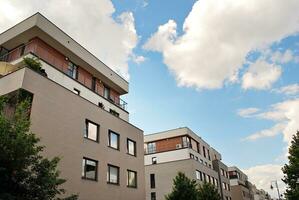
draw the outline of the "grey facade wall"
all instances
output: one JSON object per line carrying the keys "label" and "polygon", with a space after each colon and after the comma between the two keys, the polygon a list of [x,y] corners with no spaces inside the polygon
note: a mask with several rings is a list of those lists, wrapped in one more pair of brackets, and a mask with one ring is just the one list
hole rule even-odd
{"label": "grey facade wall", "polygon": [[[46,157],[53,158],[55,155],[60,157],[59,169],[61,172],[61,176],[68,181],[63,186],[69,193],[79,194],[81,200],[118,200],[122,199],[139,200],[144,199],[145,194],[143,141],[143,132],[129,123],[114,116],[105,111],[52,81],[46,78],[41,76],[29,69],[22,69],[0,79],[0,95],[6,94],[21,87],[34,94],[31,113],[31,120],[32,124],[31,129],[41,140],[41,144],[46,146],[43,153]],[[98,181],[89,181],[81,179],[82,165],[82,159],[84,156],[98,161]],[[85,119],[88,119],[100,125],[99,143],[85,139],[83,135],[85,128]],[[120,185],[113,185],[107,184],[107,164],[115,165],[120,167]],[[108,130],[110,129],[120,134],[120,150],[115,150],[108,147]],[[137,171],[138,181],[138,185],[137,189],[127,187],[127,169]],[[137,157],[132,156],[127,154],[127,137],[137,142]]]}
{"label": "grey facade wall", "polygon": [[[171,192],[173,184],[173,180],[178,172],[183,172],[187,176],[192,179],[196,179],[196,170],[200,170],[202,172],[218,179],[218,175],[217,172],[211,169],[192,159],[188,159],[184,160],[170,162],[160,163],[153,165],[149,165],[145,166],[145,180],[146,196],[146,200],[151,200],[151,192],[156,192],[156,200],[165,200],[165,195]],[[150,174],[155,174],[155,181],[156,187],[153,189],[150,188]],[[198,183],[201,183],[198,179]],[[219,186],[218,189],[219,191]]]}

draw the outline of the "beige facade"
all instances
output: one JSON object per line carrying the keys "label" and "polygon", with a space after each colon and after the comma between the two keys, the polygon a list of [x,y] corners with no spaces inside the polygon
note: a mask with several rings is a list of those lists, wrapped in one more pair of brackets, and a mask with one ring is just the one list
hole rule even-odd
{"label": "beige facade", "polygon": [[[145,162],[146,200],[164,200],[165,195],[171,192],[173,184],[173,180],[178,172],[183,172],[190,178],[195,180],[199,183],[208,182],[214,185],[218,190],[224,200],[230,200],[231,197],[228,177],[227,166],[221,162],[221,154],[214,149],[200,137],[187,127],[175,129],[147,135],[146,134],[144,139],[145,156]],[[220,169],[223,169],[224,174],[220,175]],[[154,180],[155,187],[152,186]]]}
{"label": "beige facade", "polygon": [[[33,94],[33,99],[31,109],[31,130],[41,139],[40,143],[45,146],[43,155],[50,158],[59,156],[61,160],[58,167],[61,172],[61,177],[67,180],[63,187],[67,190],[67,194],[79,194],[79,199],[86,200],[119,200],[123,199],[138,200],[144,199],[145,195],[143,136],[143,131],[129,123],[129,113],[115,101],[97,93],[92,88],[88,86],[89,82],[84,83],[75,77],[71,77],[66,71],[60,70],[59,65],[62,61],[70,64],[69,60],[74,61],[84,72],[90,74],[92,78],[110,87],[113,92],[120,95],[128,93],[128,83],[63,32],[40,14],[36,14],[0,35],[0,60],[8,62],[20,69],[7,69],[8,63],[1,63],[0,67],[5,66],[5,69],[1,70],[0,87],[0,96],[5,95],[18,90],[23,89]],[[46,77],[24,66],[22,61],[24,57],[30,57],[39,58],[43,68],[48,76]],[[32,49],[30,45],[25,45],[33,37],[38,37],[38,41],[47,42],[47,47],[49,51],[38,56],[34,53],[39,53],[43,50],[42,46],[37,46],[40,50]],[[51,62],[59,52],[63,52],[62,59]],[[118,117],[108,110],[112,109],[118,112]],[[71,66],[61,66],[67,70]],[[100,107],[99,103],[103,103],[105,107]],[[89,132],[95,135],[88,136]],[[46,59],[51,57],[52,60]]]}

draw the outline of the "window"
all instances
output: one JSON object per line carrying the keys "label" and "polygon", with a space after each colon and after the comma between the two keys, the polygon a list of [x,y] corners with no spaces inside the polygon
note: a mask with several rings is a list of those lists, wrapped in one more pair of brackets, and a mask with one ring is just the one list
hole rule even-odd
{"label": "window", "polygon": [[188,147],[188,149],[191,145],[189,144],[191,144],[190,139],[189,137],[185,136],[183,137],[182,138],[183,147],[185,148]]}
{"label": "window", "polygon": [[208,174],[207,176],[208,178],[208,182],[211,183],[211,178]]}
{"label": "window", "polygon": [[155,174],[150,174],[150,186],[151,188],[155,188]]}
{"label": "window", "polygon": [[156,192],[151,192],[151,200],[156,200]]}
{"label": "window", "polygon": [[206,183],[207,180],[206,179],[206,174],[205,173],[201,173],[203,174],[203,179]]}
{"label": "window", "polygon": [[148,143],[147,145],[148,149],[148,153],[155,153],[156,151],[156,143],[152,142],[153,143]]}
{"label": "window", "polygon": [[204,180],[202,178],[202,172],[198,170],[196,170],[196,179],[200,180],[200,181]]}
{"label": "window", "polygon": [[108,183],[115,184],[119,184],[119,167],[111,165],[108,165],[107,180]]}
{"label": "window", "polygon": [[109,137],[108,146],[115,149],[119,150],[119,134],[116,133],[110,130],[109,129],[109,134],[108,132]]}
{"label": "window", "polygon": [[209,160],[211,160],[210,153],[209,149],[207,149],[208,157]]}
{"label": "window", "polygon": [[83,158],[82,167],[82,178],[84,179],[93,180],[97,180],[97,175],[98,161],[92,160],[93,159]]}
{"label": "window", "polygon": [[109,88],[105,86],[104,87],[104,97],[107,99],[111,98],[110,97],[110,88]]}
{"label": "window", "polygon": [[214,186],[215,186],[215,179],[216,178],[212,177],[212,181]]}
{"label": "window", "polygon": [[73,91],[75,94],[80,95],[80,90],[79,90],[75,88],[74,87]]}
{"label": "window", "polygon": [[190,158],[193,159],[194,159],[194,156],[191,152],[190,154]]}
{"label": "window", "polygon": [[86,130],[84,134],[84,137],[94,141],[98,142],[99,138],[98,140],[99,132],[99,125],[86,119],[86,126],[85,130]]}
{"label": "window", "polygon": [[200,163],[204,164],[203,163],[203,160],[201,159],[200,158]]}
{"label": "window", "polygon": [[77,77],[77,67],[74,63],[70,62],[69,61],[67,70],[66,74],[72,78],[76,79]]}
{"label": "window", "polygon": [[206,150],[204,145],[203,147],[203,154],[206,159]]}
{"label": "window", "polygon": [[96,80],[98,80],[94,77],[92,77],[92,90],[95,91],[96,91]]}
{"label": "window", "polygon": [[129,170],[127,170],[127,185],[128,187],[137,188],[137,172]]}
{"label": "window", "polygon": [[110,109],[109,112],[114,115],[114,116],[119,117],[119,113],[112,109]]}
{"label": "window", "polygon": [[196,156],[195,155],[195,160],[199,161],[198,160],[198,157]]}
{"label": "window", "polygon": [[152,164],[157,164],[157,158],[156,157],[152,157]]}
{"label": "window", "polygon": [[136,156],[136,142],[130,139],[127,139],[127,153],[131,155]]}

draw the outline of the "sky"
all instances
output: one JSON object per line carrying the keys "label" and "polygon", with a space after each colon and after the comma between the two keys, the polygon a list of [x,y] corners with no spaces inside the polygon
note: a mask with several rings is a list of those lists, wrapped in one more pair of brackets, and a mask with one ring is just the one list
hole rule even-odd
{"label": "sky", "polygon": [[266,190],[275,196],[275,192],[270,190],[270,181],[278,180],[280,189],[284,191],[285,185],[281,182],[282,175],[281,168],[287,161],[287,149],[293,135],[299,128],[299,2],[295,0],[237,0],[92,0],[88,1],[72,0],[28,0],[25,5],[22,0],[0,0],[0,28],[1,32],[38,11],[43,14],[122,76],[129,81],[130,93],[122,97],[129,103],[130,122],[144,130],[145,134],[186,126],[190,128],[221,153],[224,161],[227,165],[234,165],[246,172],[250,179],[258,188]]}

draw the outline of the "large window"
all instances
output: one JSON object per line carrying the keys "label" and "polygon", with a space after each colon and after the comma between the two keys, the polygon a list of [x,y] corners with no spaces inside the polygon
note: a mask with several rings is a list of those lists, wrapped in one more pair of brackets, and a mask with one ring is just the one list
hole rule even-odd
{"label": "large window", "polygon": [[150,174],[150,186],[151,188],[155,188],[155,174]]}
{"label": "large window", "polygon": [[107,178],[107,182],[113,184],[119,184],[119,167],[111,165],[108,165]]}
{"label": "large window", "polygon": [[127,170],[127,186],[130,187],[137,188],[137,172],[129,170]]}
{"label": "large window", "polygon": [[127,153],[131,155],[136,156],[136,142],[130,139],[127,139]]}
{"label": "large window", "polygon": [[150,142],[152,143],[148,143],[147,146],[148,150],[147,148],[148,152],[149,153],[155,153],[156,151],[156,143],[154,142]]}
{"label": "large window", "polygon": [[98,161],[92,160],[93,159],[83,158],[82,165],[82,178],[84,179],[93,180],[97,180],[97,175]]}
{"label": "large window", "polygon": [[70,62],[69,62],[66,74],[71,77],[75,79],[77,78],[77,67],[74,63]]}
{"label": "large window", "polygon": [[104,97],[107,99],[111,98],[110,97],[110,88],[109,88],[105,86],[104,87]]}
{"label": "large window", "polygon": [[99,141],[99,125],[95,123],[88,120],[86,120],[86,130],[84,134],[84,137],[97,142]]}
{"label": "large window", "polygon": [[120,138],[119,134],[116,133],[110,130],[109,129],[108,138],[109,136],[108,145],[109,147],[119,150],[119,136]]}

